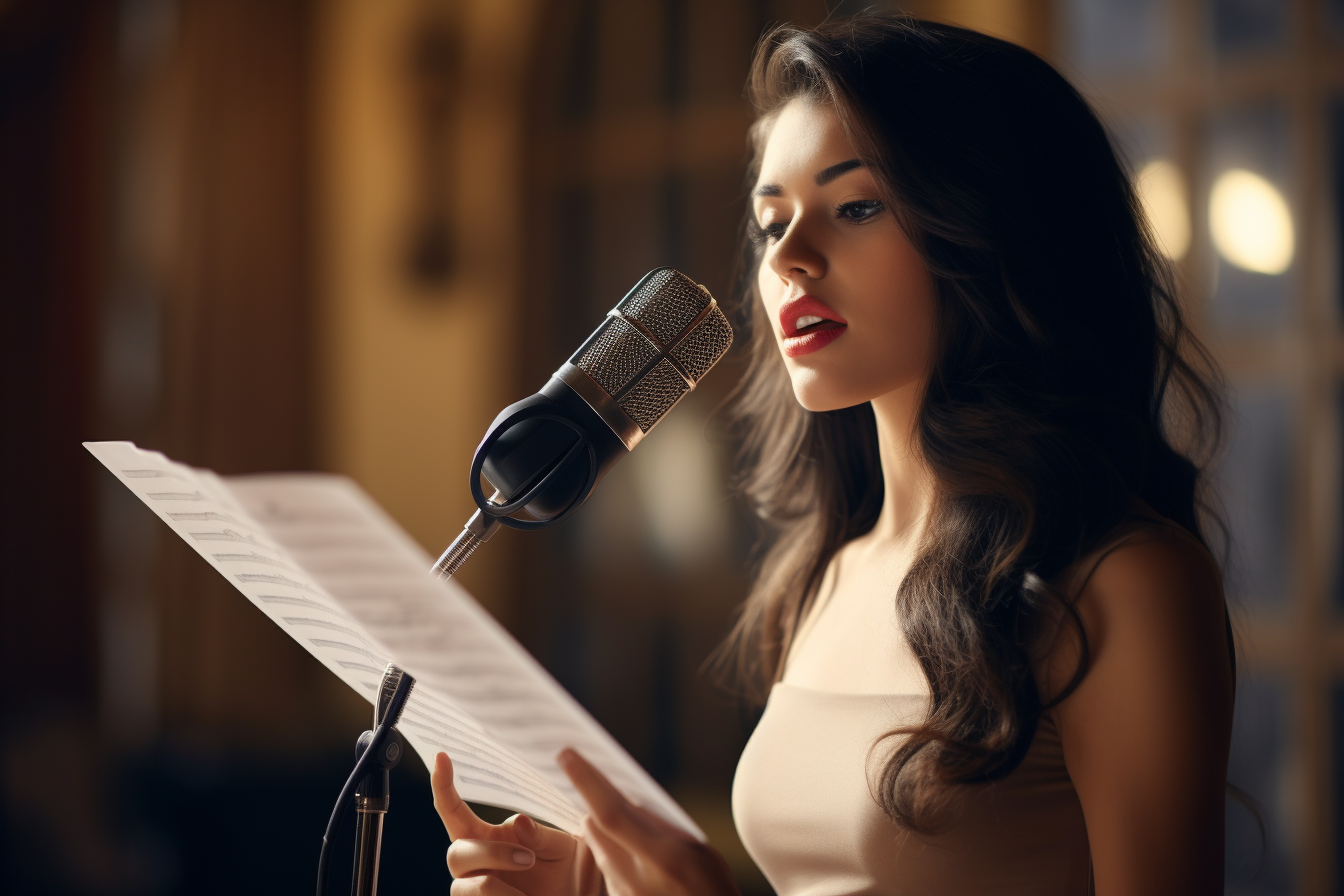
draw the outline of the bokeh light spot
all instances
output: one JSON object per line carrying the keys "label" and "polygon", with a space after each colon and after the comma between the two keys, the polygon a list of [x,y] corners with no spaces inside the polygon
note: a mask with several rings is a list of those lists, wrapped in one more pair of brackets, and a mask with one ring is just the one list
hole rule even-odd
{"label": "bokeh light spot", "polygon": [[1189,248],[1191,231],[1185,179],[1178,167],[1168,159],[1157,157],[1146,163],[1136,177],[1136,189],[1159,246],[1166,257],[1175,260],[1183,259]]}
{"label": "bokeh light spot", "polygon": [[1291,215],[1285,198],[1277,188],[1262,176],[1246,169],[1229,169],[1217,177],[1211,192],[1209,210],[1211,236],[1214,246],[1221,256],[1231,264],[1247,270],[1271,275],[1280,274],[1288,268],[1293,259],[1295,235]]}

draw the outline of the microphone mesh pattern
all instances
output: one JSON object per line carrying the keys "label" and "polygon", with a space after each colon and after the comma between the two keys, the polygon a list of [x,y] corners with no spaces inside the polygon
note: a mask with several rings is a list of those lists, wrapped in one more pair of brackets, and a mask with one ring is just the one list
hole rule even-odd
{"label": "microphone mesh pattern", "polygon": [[655,272],[634,290],[618,307],[625,316],[637,320],[664,344],[674,341],[710,302],[710,296],[688,277],[670,269],[662,269]]}
{"label": "microphone mesh pattern", "polygon": [[731,345],[733,337],[732,329],[723,313],[715,308],[699,323],[691,333],[674,347],[670,353],[696,382],[719,360]]}
{"label": "microphone mesh pattern", "polygon": [[706,291],[680,272],[666,268],[653,271],[622,301],[588,342],[569,362],[587,373],[646,434],[726,352],[734,339],[730,324]]}
{"label": "microphone mesh pattern", "polygon": [[683,377],[665,357],[639,380],[633,388],[618,400],[618,404],[639,426],[642,431],[648,432],[689,389]]}
{"label": "microphone mesh pattern", "polygon": [[589,374],[609,394],[615,396],[645,367],[659,355],[659,349],[629,323],[618,318],[609,318],[599,332],[599,336],[581,356],[575,364]]}

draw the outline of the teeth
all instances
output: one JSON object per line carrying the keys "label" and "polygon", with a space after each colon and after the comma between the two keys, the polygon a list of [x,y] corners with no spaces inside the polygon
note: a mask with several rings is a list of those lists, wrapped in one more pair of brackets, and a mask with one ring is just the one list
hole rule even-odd
{"label": "teeth", "polygon": [[824,318],[813,315],[806,315],[798,318],[795,323],[795,329],[800,330],[811,325],[822,322]]}

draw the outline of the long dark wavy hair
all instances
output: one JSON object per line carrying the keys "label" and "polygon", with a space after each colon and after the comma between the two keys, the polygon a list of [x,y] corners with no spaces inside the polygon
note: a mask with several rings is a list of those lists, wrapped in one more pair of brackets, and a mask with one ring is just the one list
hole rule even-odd
{"label": "long dark wavy hair", "polygon": [[[831,105],[936,282],[936,355],[916,422],[917,447],[936,481],[936,492],[916,559],[893,598],[906,636],[932,690],[928,716],[899,739],[877,778],[879,802],[894,821],[914,830],[930,830],[954,785],[1000,779],[1018,766],[1031,744],[1041,712],[1066,697],[1087,670],[1086,636],[1069,600],[1053,584],[1081,558],[1102,546],[1134,513],[1137,499],[1204,542],[1203,474],[1221,440],[1222,388],[1216,366],[1184,323],[1172,272],[1156,245],[1126,170],[1101,122],[1078,92],[1046,62],[1021,47],[973,31],[896,16],[869,14],[808,30],[780,27],[762,38],[747,87],[758,114],[749,182],[755,184],[763,142],[780,107],[797,97]],[[817,414],[799,406],[754,286],[761,252],[744,233],[737,285],[739,324],[748,335],[749,369],[734,403],[744,494],[769,531],[753,589],[722,654],[760,700],[778,678],[793,635],[837,549],[875,526],[884,497],[876,428],[869,404]],[[1082,642],[1079,666],[1064,693],[1041,695],[1033,673],[1033,642],[1048,616],[1070,622]]]}

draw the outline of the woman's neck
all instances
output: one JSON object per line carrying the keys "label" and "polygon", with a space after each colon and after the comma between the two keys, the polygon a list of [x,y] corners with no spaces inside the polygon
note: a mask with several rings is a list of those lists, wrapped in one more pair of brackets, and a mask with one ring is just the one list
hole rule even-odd
{"label": "woman's neck", "polygon": [[871,404],[876,419],[881,467],[884,481],[884,498],[880,515],[871,535],[884,542],[909,543],[917,541],[922,532],[933,498],[933,476],[920,456],[915,435],[915,424],[924,383],[914,382],[872,400]]}

